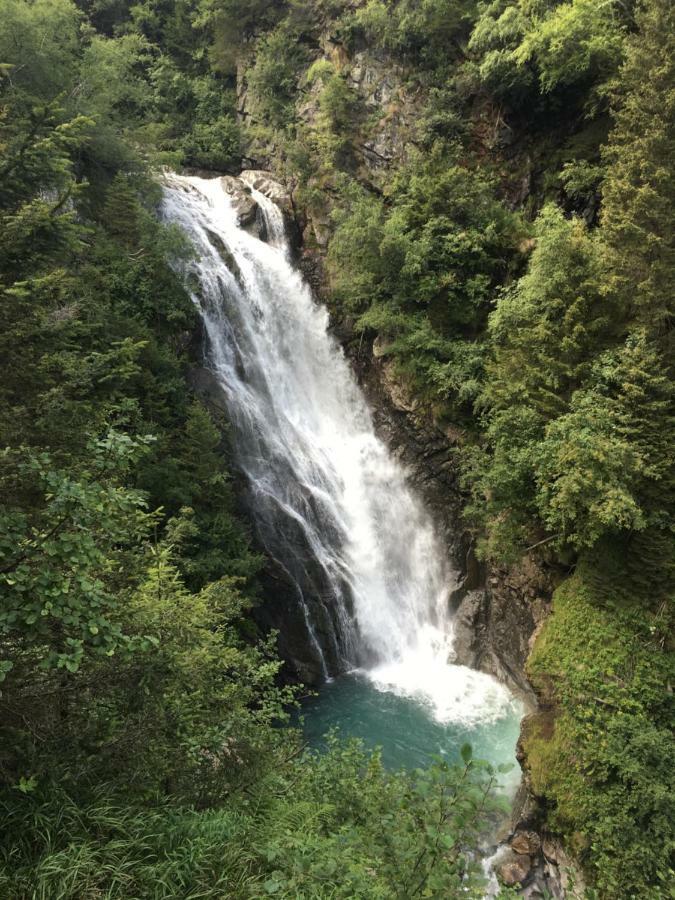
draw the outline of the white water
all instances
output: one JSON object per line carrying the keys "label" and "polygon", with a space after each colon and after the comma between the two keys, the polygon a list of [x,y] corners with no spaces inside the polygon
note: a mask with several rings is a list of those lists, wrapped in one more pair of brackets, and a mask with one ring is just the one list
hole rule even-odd
{"label": "white water", "polygon": [[406,473],[375,434],[367,405],[339,346],[328,333],[328,319],[291,263],[280,210],[257,190],[253,192],[264,214],[269,243],[265,243],[238,227],[236,213],[219,180],[167,175],[163,208],[164,217],[184,229],[196,248],[198,258],[184,265],[184,276],[203,319],[209,342],[208,363],[222,386],[231,419],[237,459],[249,482],[253,510],[261,540],[295,583],[310,645],[314,648],[324,677],[355,669],[365,672],[376,687],[420,700],[439,721],[471,724],[496,720],[514,711],[508,691],[489,676],[452,663],[452,624],[447,600],[453,579],[430,519],[406,482]]}

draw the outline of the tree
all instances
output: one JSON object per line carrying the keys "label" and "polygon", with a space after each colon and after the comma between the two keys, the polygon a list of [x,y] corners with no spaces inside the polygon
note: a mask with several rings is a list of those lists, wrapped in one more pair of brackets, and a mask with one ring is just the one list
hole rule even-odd
{"label": "tree", "polygon": [[614,74],[622,58],[625,29],[631,24],[629,7],[615,0],[605,3],[597,3],[592,0],[571,0],[567,2],[549,3],[544,0],[509,2],[505,0],[481,4],[480,13],[470,38],[469,47],[476,55],[476,67],[480,80],[497,97],[517,106],[532,98],[534,85],[538,83],[540,94],[545,95],[583,86],[587,88],[601,85]]}
{"label": "tree", "polygon": [[601,255],[597,237],[589,234],[580,220],[567,221],[559,210],[549,205],[542,212],[536,224],[536,245],[526,274],[501,296],[488,324],[493,357],[487,364],[487,379],[481,402],[486,411],[486,436],[491,448],[491,459],[479,462],[474,489],[490,523],[490,543],[501,552],[511,553],[531,537],[531,528],[537,517],[536,485],[540,479],[541,447],[550,429],[558,429],[557,420],[568,413],[575,392],[585,385],[597,354],[617,340],[622,326],[610,301],[601,292]]}
{"label": "tree", "polygon": [[115,561],[125,559],[125,549],[137,542],[147,529],[149,521],[143,497],[137,491],[126,489],[119,481],[144,444],[119,434],[111,433],[91,445],[91,464],[77,476],[54,468],[48,454],[6,450],[3,455],[3,494],[7,504],[3,513],[0,542],[0,589],[3,597],[0,626],[5,646],[20,654],[39,654],[41,667],[77,670],[84,653],[113,654],[125,641],[115,620],[117,607]]}
{"label": "tree", "polygon": [[663,343],[665,364],[672,365],[673,301],[672,281],[675,270],[675,187],[672,176],[672,161],[675,156],[675,50],[673,7],[667,0],[646,0],[637,17],[638,32],[628,40],[626,60],[615,88],[613,112],[615,124],[604,155],[607,174],[603,186],[602,230],[608,249],[608,274],[607,293],[620,296],[640,326]]}

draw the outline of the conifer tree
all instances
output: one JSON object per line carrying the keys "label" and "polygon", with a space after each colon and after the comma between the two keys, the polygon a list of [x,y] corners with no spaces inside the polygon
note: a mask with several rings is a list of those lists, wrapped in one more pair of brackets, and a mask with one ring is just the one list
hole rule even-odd
{"label": "conifer tree", "polygon": [[623,299],[641,326],[671,346],[674,309],[673,277],[675,273],[675,181],[671,172],[675,153],[675,11],[670,0],[647,0],[637,18],[639,30],[628,42],[627,56],[616,91],[614,115],[615,125],[605,155],[607,174],[603,188],[604,211],[602,217],[603,234],[608,247],[610,275],[607,289]]}

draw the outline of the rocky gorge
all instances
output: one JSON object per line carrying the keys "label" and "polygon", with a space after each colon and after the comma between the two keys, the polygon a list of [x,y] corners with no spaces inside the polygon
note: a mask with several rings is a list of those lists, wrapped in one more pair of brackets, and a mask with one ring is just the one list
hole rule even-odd
{"label": "rocky gorge", "polygon": [[[487,672],[508,686],[526,705],[523,733],[535,723],[551,728],[552,710],[541,706],[527,676],[527,659],[538,632],[550,611],[551,595],[561,574],[538,558],[527,555],[516,567],[493,566],[477,560],[473,535],[463,519],[463,498],[455,452],[462,433],[450,426],[438,427],[431,411],[418,400],[383,353],[381,339],[356,336],[347,320],[332,320],[331,329],[350,362],[372,410],[377,432],[409,472],[410,480],[431,511],[453,565],[456,582],[450,596],[454,626],[453,652],[457,663]],[[524,749],[520,742],[517,754],[522,770],[522,782],[515,798],[508,830],[503,834],[494,861],[501,883],[519,888],[524,896],[582,897],[583,879],[571,856],[567,855],[559,836],[547,829],[545,805],[532,791]],[[302,235],[318,232],[313,223],[297,215],[291,191],[277,181],[272,171],[244,169],[239,176],[222,176],[220,182],[236,210],[241,227],[264,242],[267,238],[264,217],[251,189],[261,193],[281,209],[297,261],[316,294],[329,304],[330,291],[320,250],[305,248]],[[265,595],[271,599],[258,610],[261,627],[277,629],[280,650],[292,677],[310,685],[322,679],[314,658],[308,651],[301,612],[293,585],[284,569],[269,558],[264,571]],[[192,383],[197,392],[216,414],[223,414],[222,389],[207,368],[193,368]]]}

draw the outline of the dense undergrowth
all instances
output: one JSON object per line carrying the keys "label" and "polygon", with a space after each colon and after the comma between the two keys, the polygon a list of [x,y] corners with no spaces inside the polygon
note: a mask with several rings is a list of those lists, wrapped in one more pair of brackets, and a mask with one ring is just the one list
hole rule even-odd
{"label": "dense undergrowth", "polygon": [[[328,267],[334,311],[372,341],[438,422],[459,427],[458,454],[468,495],[467,518],[487,558],[514,560],[533,545],[549,565],[576,572],[561,586],[529,667],[550,714],[525,737],[533,785],[548,803],[549,819],[580,856],[597,897],[666,897],[673,877],[669,864],[672,800],[673,378],[673,21],[668,2],[404,0],[278,0],[114,0],[0,0],[0,351],[4,365],[0,391],[0,651],[1,895],[9,897],[458,896],[474,886],[469,853],[489,819],[491,775],[467,757],[464,769],[393,775],[355,746],[335,744],[326,755],[307,754],[287,720],[295,692],[283,686],[273,644],[251,624],[259,561],[234,506],[223,424],[192,395],[187,374],[195,361],[195,313],[167,259],[190,252],[178,234],[156,223],[153,171],[162,164],[232,171],[261,157],[292,185],[300,214],[329,225]],[[395,73],[399,88],[382,109],[364,102],[348,71],[357,55]],[[398,156],[375,168],[366,164],[364,146],[403,107]],[[247,86],[245,115],[237,115],[236,65]],[[513,191],[529,158],[530,188],[524,197]]]}
{"label": "dense undergrowth", "polygon": [[[469,855],[488,817],[498,806],[492,797],[493,778],[465,752],[465,763],[457,771],[442,762],[415,776],[384,771],[378,756],[365,753],[356,743],[344,744],[333,739],[324,753],[303,753],[286,738],[284,751],[265,772],[248,770],[246,780],[230,787],[221,801],[188,805],[170,794],[144,800],[117,786],[102,784],[86,795],[54,787],[45,796],[40,789],[8,805],[2,817],[0,888],[7,897],[63,898],[97,896],[124,898],[312,897],[373,898],[440,896],[480,896],[481,872]],[[233,756],[242,743],[239,734],[230,747]]]}

